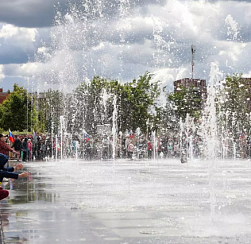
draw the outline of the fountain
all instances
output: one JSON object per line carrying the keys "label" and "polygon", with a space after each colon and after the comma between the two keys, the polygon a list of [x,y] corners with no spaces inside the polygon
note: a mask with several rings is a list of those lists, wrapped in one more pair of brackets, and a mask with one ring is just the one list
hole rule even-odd
{"label": "fountain", "polygon": [[[99,51],[103,46],[102,37],[98,35],[92,42],[86,36],[89,28],[94,28],[97,34],[99,30],[98,26],[105,18],[106,4],[102,1],[93,2],[89,1],[72,4],[70,4],[67,13],[63,14],[58,11],[55,21],[55,26],[52,32],[51,45],[43,48],[39,49],[37,57],[40,62],[51,64],[50,69],[47,73],[44,69],[37,77],[44,79],[47,85],[52,81],[59,82],[61,91],[65,93],[69,92],[68,85],[70,84],[73,88],[81,82],[85,82],[86,87],[91,87],[90,76],[86,70],[91,70],[89,65],[94,60],[88,60],[88,47]],[[197,131],[202,139],[203,151],[201,156],[214,161],[220,156],[222,159],[227,158],[227,146],[223,144],[230,139],[222,137],[226,132],[226,128],[222,124],[221,133],[218,127],[218,120],[216,112],[215,101],[217,94],[216,84],[221,80],[219,69],[216,63],[212,62],[211,66],[210,79],[207,99],[200,123],[196,122],[187,114],[185,122],[180,121],[179,125],[180,129],[180,149],[182,154],[192,162],[195,156],[195,149],[194,141],[196,141],[198,136]],[[119,108],[120,104],[119,97],[103,86],[102,81],[99,92],[100,96],[94,101],[100,110],[93,110],[92,124],[89,127],[90,133],[96,133],[98,125],[112,124],[111,134],[113,138],[110,143],[110,131],[108,133],[108,157],[109,159],[110,144],[112,145],[112,159],[116,158],[117,134],[120,129],[118,121],[120,114]],[[87,106],[89,98],[88,90],[82,94],[81,101],[76,97],[73,105],[74,109],[69,112],[69,107],[65,106],[66,114],[70,113],[72,120],[63,113],[60,117],[60,132],[61,140],[60,144],[61,152],[61,161],[63,158],[63,127],[61,119],[66,118],[64,122],[70,124],[72,129],[71,134],[73,134],[73,130],[81,130],[86,128],[86,123],[88,119],[86,113],[81,111],[82,107]],[[120,26],[118,26],[119,45],[119,65],[120,69],[118,73],[120,79],[124,68],[122,64],[123,51],[128,45],[126,30],[131,28],[130,10],[131,4],[128,0],[119,0],[114,6],[118,8],[118,14],[116,17]],[[171,43],[167,43],[163,37],[165,24],[161,18],[156,16],[151,16],[153,32],[153,41],[157,51],[153,54],[155,66],[159,67],[166,64],[161,55],[166,47],[170,52],[170,47]],[[225,19],[228,38],[238,41],[240,29],[237,23],[230,14]],[[150,131],[153,148],[153,158],[156,159],[156,136],[157,130]],[[237,156],[237,145],[233,138],[229,138],[232,139],[233,151],[232,155],[235,161]],[[99,75],[103,75],[101,69],[106,69],[108,64],[102,61],[102,57],[98,60],[100,63]],[[150,122],[148,117],[146,124],[147,136],[150,124],[153,129],[153,122]],[[77,50],[81,50],[81,58],[77,55]],[[82,116],[82,121],[77,120],[77,116]],[[94,70],[92,74],[96,75],[99,70]],[[84,89],[84,84],[79,90]],[[76,148],[76,160],[77,158],[77,146]],[[100,118],[99,122],[94,122]],[[56,159],[58,158],[56,149]],[[58,142],[56,137],[56,145]]]}
{"label": "fountain", "polygon": [[64,117],[62,116],[60,116],[60,137],[61,139],[60,143],[60,147],[61,161],[63,160],[63,136],[64,122]]}
{"label": "fountain", "polygon": [[112,146],[113,146],[112,150],[113,152],[112,157],[114,160],[116,156],[117,140],[117,135],[118,131],[117,126],[117,108],[116,99],[117,101],[116,95],[113,99],[113,107],[114,105],[113,114],[113,118],[112,122],[113,120],[112,133],[113,137]]}
{"label": "fountain", "polygon": [[[60,114],[60,157],[62,162],[58,168],[58,135],[55,136],[55,161],[43,162],[37,170],[40,174],[49,176],[38,179],[45,184],[45,191],[58,195],[53,204],[57,203],[61,206],[71,206],[70,210],[74,209],[68,220],[73,222],[79,220],[78,224],[94,225],[88,221],[95,220],[95,225],[88,233],[95,232],[96,237],[126,243],[132,242],[153,243],[161,242],[166,243],[221,243],[223,238],[229,238],[234,244],[236,236],[245,241],[250,237],[250,225],[249,188],[248,184],[250,167],[242,164],[237,160],[237,146],[234,138],[230,136],[224,123],[220,124],[215,101],[217,96],[217,84],[223,77],[216,62],[211,63],[210,79],[206,103],[200,120],[196,121],[189,115],[182,121],[174,121],[179,129],[175,139],[179,138],[180,152],[184,164],[180,164],[180,158],[165,158],[162,153],[157,162],[156,148],[158,135],[157,128],[162,121],[153,121],[152,108],[147,111],[152,114],[142,123],[136,124],[133,132],[129,126],[121,129],[122,120],[131,121],[121,113],[121,105],[130,109],[130,104],[122,103],[127,94],[122,98],[117,95],[120,88],[115,80],[110,87],[103,80],[104,70],[109,70],[110,63],[106,62],[107,52],[103,49],[107,44],[102,39],[107,30],[100,31],[101,22],[109,21],[103,8],[107,1],[84,1],[80,8],[73,4],[67,14],[58,13],[55,26],[52,32],[52,46],[49,54],[42,57],[42,62],[48,61],[49,71],[40,76],[46,80],[52,80],[59,84],[62,92],[68,92],[82,81],[86,84],[79,88],[79,95],[72,99],[65,99],[65,105],[73,100],[72,110]],[[97,150],[98,160],[81,160],[78,156],[82,141],[75,140],[75,157],[77,168],[71,167],[73,158],[63,159],[64,130],[69,133],[71,139],[76,133],[83,137],[84,129],[90,133],[100,146]],[[122,22],[121,18],[127,17],[122,28],[118,28],[117,42],[118,60],[117,78],[122,79],[122,75],[127,67],[123,66],[123,58],[126,54],[125,50],[130,48],[126,30],[130,25],[130,1],[126,0],[115,1],[118,7],[118,24]],[[162,51],[167,47],[170,52],[172,43],[165,43],[163,36],[165,32],[160,18],[151,15],[153,22],[153,37],[157,50],[153,55],[155,69],[166,63],[161,58]],[[130,139],[137,142],[136,160],[128,160],[124,157],[115,161],[119,135],[121,151],[125,150]],[[139,139],[142,134],[146,142],[151,139],[153,150],[153,160],[149,161],[139,157]],[[239,31],[235,21],[228,15],[226,22],[230,36],[239,39],[231,30]],[[232,153],[233,159],[229,165],[227,144],[231,139],[233,147]],[[99,58],[95,60],[88,59],[89,50],[94,50]],[[56,214],[47,218],[57,223],[64,220]],[[89,28],[94,29],[91,41],[85,36]],[[45,170],[48,165],[55,169],[53,175]],[[90,80],[92,76],[96,77],[96,91]],[[201,153],[196,154],[194,150],[201,146]],[[108,160],[100,160],[113,158],[113,168]],[[195,148],[194,141],[200,138],[199,144]],[[70,181],[65,183],[65,177],[70,174]],[[163,139],[168,145],[168,140],[174,140],[172,137]],[[95,61],[100,65],[93,69]],[[35,166],[31,164],[29,169],[34,170]],[[88,216],[83,223],[84,214]],[[56,133],[51,127],[51,134]],[[240,205],[245,213],[240,211]],[[169,59],[169,64],[173,61]]]}

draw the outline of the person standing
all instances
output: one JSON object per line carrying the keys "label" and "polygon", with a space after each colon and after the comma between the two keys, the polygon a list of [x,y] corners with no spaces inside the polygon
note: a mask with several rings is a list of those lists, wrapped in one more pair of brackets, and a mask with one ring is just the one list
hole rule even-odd
{"label": "person standing", "polygon": [[15,140],[12,146],[11,147],[12,149],[13,147],[16,152],[15,155],[16,159],[17,157],[17,162],[19,162],[20,158],[21,151],[22,147],[22,143],[20,139],[20,138],[15,135]]}
{"label": "person standing", "polygon": [[160,137],[158,137],[157,146],[158,157],[160,157],[160,155],[162,151],[162,143]]}
{"label": "person standing", "polygon": [[33,154],[32,149],[32,145],[33,147],[31,140],[32,139],[28,139],[28,160],[32,160],[32,152]]}
{"label": "person standing", "polygon": [[125,145],[126,155],[127,159],[129,157],[128,152],[128,148],[130,141],[130,140],[128,135],[125,141]]}
{"label": "person standing", "polygon": [[131,140],[130,139],[128,146],[128,150],[127,148],[128,152],[128,158],[131,159],[132,159],[133,154],[134,150],[134,146]]}
{"label": "person standing", "polygon": [[167,146],[168,154],[169,159],[171,156],[172,158],[173,152],[173,142],[170,138]]}
{"label": "person standing", "polygon": [[153,148],[150,139],[147,143],[148,159],[151,159],[152,157],[152,152]]}
{"label": "person standing", "polygon": [[[36,148],[36,160],[41,160],[41,140],[40,136],[37,137]],[[58,150],[58,148],[55,149]]]}
{"label": "person standing", "polygon": [[26,160],[28,153],[28,138],[25,138],[23,142],[23,161],[27,161]]}

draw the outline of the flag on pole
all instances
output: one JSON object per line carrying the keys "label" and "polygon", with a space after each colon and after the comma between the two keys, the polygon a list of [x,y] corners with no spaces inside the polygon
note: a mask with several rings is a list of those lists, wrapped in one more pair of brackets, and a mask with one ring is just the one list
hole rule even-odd
{"label": "flag on pole", "polygon": [[89,134],[84,130],[83,129],[84,137],[84,138],[86,141],[87,143],[90,139]]}
{"label": "flag on pole", "polygon": [[85,139],[87,143],[90,139],[89,135],[87,133],[84,135],[84,137]]}
{"label": "flag on pole", "polygon": [[13,135],[9,129],[9,139],[13,144],[15,141],[14,136]]}

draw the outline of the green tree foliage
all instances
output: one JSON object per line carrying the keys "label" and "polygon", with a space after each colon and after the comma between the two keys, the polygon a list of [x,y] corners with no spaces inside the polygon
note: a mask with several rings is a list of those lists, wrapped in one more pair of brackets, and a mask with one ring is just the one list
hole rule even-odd
{"label": "green tree foliage", "polygon": [[[158,81],[154,83],[151,81],[152,77],[147,71],[144,76],[140,76],[138,80],[134,79],[133,82],[128,84],[126,89],[127,93],[127,102],[129,106],[129,109],[125,111],[125,115],[126,114],[130,122],[128,125],[134,132],[138,126],[142,130],[140,131],[147,132],[147,121],[153,124],[155,131],[158,127],[158,123],[160,119],[160,111],[159,106],[156,102],[160,94],[160,90]],[[127,111],[131,112],[129,115]]]}
{"label": "green tree foliage", "polygon": [[66,115],[68,123],[67,124],[68,131],[80,133],[82,129],[85,129],[88,133],[95,134],[97,125],[98,124],[108,123],[105,120],[105,109],[104,105],[102,101],[102,95],[104,90],[107,86],[107,82],[105,79],[98,77],[94,77],[91,83],[82,83],[77,87],[72,95],[69,100],[66,111],[67,115]]}
{"label": "green tree foliage", "polygon": [[[68,129],[75,131],[79,131],[83,128],[90,133],[95,134],[97,129],[97,125],[112,124],[112,117],[114,109],[113,100],[116,99],[117,109],[117,122],[119,131],[124,131],[127,129],[135,131],[139,127],[144,133],[147,129],[146,121],[149,120],[156,124],[160,117],[158,110],[158,104],[156,104],[156,100],[160,93],[159,87],[158,83],[153,83],[151,80],[151,76],[148,72],[144,76],[140,76],[138,80],[134,79],[132,82],[125,84],[120,83],[117,81],[111,80],[109,81],[103,78],[98,77],[94,77],[90,84],[82,83],[75,91],[68,106]],[[150,112],[154,110],[157,113],[154,115]]]}
{"label": "green tree foliage", "polygon": [[173,106],[174,106],[173,102],[169,99],[169,96],[172,95],[168,92],[166,96],[166,103],[161,114],[161,128],[165,130],[163,131],[168,131],[169,133],[167,134],[178,133],[179,129],[179,123],[180,119],[177,115],[176,110],[174,110]]}
{"label": "green tree foliage", "polygon": [[13,92],[9,94],[8,98],[4,101],[0,108],[0,116],[1,114],[0,122],[1,128],[5,129],[6,130],[11,129],[12,131],[16,131],[31,130],[31,126],[32,128],[36,122],[37,113],[36,112],[34,104],[31,97],[23,87],[19,87],[16,83],[13,88]]}
{"label": "green tree foliage", "polygon": [[242,74],[235,74],[232,76],[227,76],[225,81],[224,88],[218,92],[217,105],[217,110],[220,118],[220,122],[222,126],[223,126],[235,136],[233,137],[238,137],[238,132],[250,132],[251,128],[250,120],[251,104],[251,84],[249,79],[242,78]]}
{"label": "green tree foliage", "polygon": [[182,85],[178,87],[178,91],[174,92],[174,93],[169,95],[169,99],[173,104],[177,117],[183,118],[182,119],[184,121],[188,113],[191,118],[197,119],[201,116],[202,104],[203,102],[201,97],[199,94],[199,92],[196,87],[192,86],[187,86],[189,87],[183,86]]}
{"label": "green tree foliage", "polygon": [[69,99],[64,97],[63,93],[57,90],[51,90],[51,89],[46,92],[38,94],[35,97],[36,102],[38,110],[38,119],[37,128],[35,128],[35,131],[45,132],[49,132],[58,133],[59,129],[60,120],[60,116],[64,115],[65,111],[64,112],[65,104],[65,100]]}

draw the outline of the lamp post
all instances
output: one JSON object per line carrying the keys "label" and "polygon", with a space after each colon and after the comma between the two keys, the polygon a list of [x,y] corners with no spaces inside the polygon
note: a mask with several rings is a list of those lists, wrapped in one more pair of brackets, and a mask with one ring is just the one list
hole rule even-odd
{"label": "lamp post", "polygon": [[53,153],[54,155],[53,150],[54,146],[53,135],[53,130],[54,124],[52,120],[51,123],[51,156],[53,159]]}
{"label": "lamp post", "polygon": [[194,74],[194,59],[196,48],[194,45],[191,45],[192,60],[191,64],[192,66],[192,80],[193,82]]}
{"label": "lamp post", "polygon": [[58,136],[56,133],[56,137],[55,148],[55,152],[56,162],[57,160],[57,156],[58,142]]}
{"label": "lamp post", "polygon": [[136,157],[139,158],[139,142],[140,134],[141,132],[139,126],[136,130],[137,139],[136,146]]}
{"label": "lamp post", "polygon": [[60,148],[61,158],[61,162],[63,158],[63,133],[64,121],[64,117],[62,116],[60,116],[60,129],[61,143]]}

